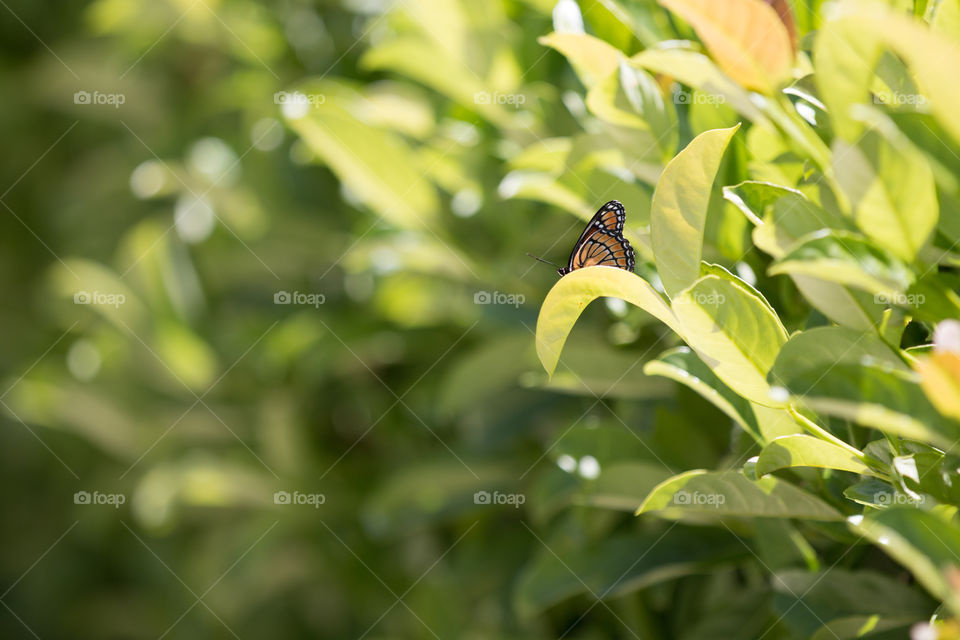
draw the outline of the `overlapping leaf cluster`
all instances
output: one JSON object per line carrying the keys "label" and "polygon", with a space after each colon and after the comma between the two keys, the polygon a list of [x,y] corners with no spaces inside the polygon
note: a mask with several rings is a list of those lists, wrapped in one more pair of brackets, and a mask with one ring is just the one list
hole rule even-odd
{"label": "overlapping leaf cluster", "polygon": [[[793,17],[759,1],[711,2],[664,0],[660,3],[689,24],[704,47],[666,42],[630,57],[615,51],[586,99],[611,82],[630,92],[623,73],[652,72],[664,91],[693,91],[686,115],[694,138],[665,166],[655,186],[644,248],[648,264],[638,275],[598,266],[568,275],[553,287],[543,304],[538,325],[538,354],[548,373],[558,365],[567,336],[585,306],[599,296],[617,297],[644,310],[668,328],[676,345],[643,365],[646,375],[665,376],[691,388],[722,411],[749,440],[714,468],[683,471],[651,487],[648,478],[638,474],[635,487],[648,486],[636,506],[637,515],[735,530],[763,546],[801,557],[820,577],[786,593],[799,598],[830,581],[830,571],[850,550],[869,540],[894,560],[941,604],[937,618],[956,616],[960,529],[957,518],[960,364],[957,232],[957,83],[947,76],[959,62],[955,3],[945,2],[912,15],[881,2],[839,2],[813,31],[793,41]],[[848,637],[903,626],[909,618],[878,597],[873,606],[811,611],[806,631],[820,637]],[[710,221],[735,211],[745,216],[752,242],[731,251]],[[566,34],[561,49],[578,69],[595,60],[593,36]],[[613,90],[592,105],[597,118],[622,125]],[[874,579],[867,564],[842,578],[864,588]],[[701,125],[696,107],[708,104],[724,105]],[[788,583],[777,565],[758,555],[759,566]]]}

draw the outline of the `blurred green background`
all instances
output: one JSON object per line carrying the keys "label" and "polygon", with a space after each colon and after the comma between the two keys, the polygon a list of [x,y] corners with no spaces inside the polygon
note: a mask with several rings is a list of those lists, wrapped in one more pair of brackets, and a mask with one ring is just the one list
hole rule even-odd
{"label": "blurred green background", "polygon": [[[679,384],[641,375],[642,363],[677,341],[641,312],[613,303],[591,306],[564,352],[564,366],[549,382],[532,352],[537,309],[557,274],[523,255],[528,251],[562,263],[587,216],[613,197],[628,206],[628,235],[642,251],[653,183],[663,164],[697,132],[738,121],[728,106],[681,100],[656,131],[616,130],[588,117],[579,78],[565,58],[536,40],[554,30],[553,0],[369,0],[256,2],[249,0],[1,1],[0,226],[3,289],[0,408],[4,516],[0,525],[0,636],[45,638],[395,638],[721,637],[722,622],[782,636],[757,572],[736,568],[752,551],[723,531],[631,517],[637,502],[617,501],[615,468],[659,478],[740,455],[727,417]],[[626,52],[689,34],[652,1],[617,2],[580,2],[586,29]],[[745,219],[719,202],[710,231],[733,261],[745,251]],[[805,4],[796,21],[808,30],[815,14]],[[736,602],[721,598],[739,583]]]}

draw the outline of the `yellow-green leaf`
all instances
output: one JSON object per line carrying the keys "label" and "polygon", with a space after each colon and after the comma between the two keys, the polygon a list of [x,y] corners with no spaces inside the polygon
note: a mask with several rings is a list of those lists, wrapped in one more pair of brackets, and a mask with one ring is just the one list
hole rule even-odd
{"label": "yellow-green leaf", "polygon": [[672,297],[699,278],[704,228],[712,186],[724,152],[732,136],[739,129],[739,124],[731,128],[708,131],[697,136],[688,146],[669,162],[659,180],[654,194],[651,212],[651,237],[657,270],[666,291]]}
{"label": "yellow-green leaf", "polygon": [[673,300],[672,309],[681,328],[681,335],[722,381],[743,397],[765,406],[781,406],[770,397],[770,387],[766,379],[781,347],[787,340],[787,334],[775,313],[760,295],[732,277],[725,278],[712,274],[700,278],[694,285],[683,291]]}
{"label": "yellow-green leaf", "polygon": [[578,76],[586,87],[590,88],[600,81],[609,76],[617,69],[622,53],[617,49],[604,41],[589,35],[580,33],[561,33],[555,32],[539,38],[538,43],[555,49],[566,57],[577,72]]}
{"label": "yellow-green leaf", "polygon": [[849,450],[840,446],[812,436],[799,434],[783,436],[774,440],[763,449],[756,463],[756,472],[759,477],[784,468],[797,467],[811,467],[835,469],[867,475],[880,476],[867,465],[862,457],[858,457]]}
{"label": "yellow-green leaf", "polygon": [[620,298],[646,311],[679,333],[677,321],[669,307],[659,293],[640,276],[615,267],[595,266],[576,270],[560,279],[548,293],[541,307],[536,330],[536,345],[538,357],[547,373],[552,375],[557,365],[564,344],[577,319],[589,303],[599,297],[611,297]]}

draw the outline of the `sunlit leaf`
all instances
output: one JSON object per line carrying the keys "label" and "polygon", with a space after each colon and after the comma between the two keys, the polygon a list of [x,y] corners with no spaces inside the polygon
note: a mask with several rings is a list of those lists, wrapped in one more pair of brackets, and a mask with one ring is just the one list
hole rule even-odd
{"label": "sunlit leaf", "polygon": [[[437,217],[439,203],[433,186],[416,168],[418,164],[413,151],[402,138],[393,133],[368,126],[351,116],[345,105],[336,104],[338,95],[330,95],[319,107],[311,109],[301,117],[287,117],[290,125],[310,147],[362,201],[394,224],[404,228],[423,228],[430,225]],[[301,89],[304,95],[326,95],[322,84],[315,87]]]}
{"label": "sunlit leaf", "polygon": [[820,499],[772,476],[753,481],[738,471],[711,472],[700,470],[694,470],[673,477],[655,488],[637,510],[637,516],[644,513],[659,512],[667,518],[681,518],[687,514],[714,519],[721,519],[729,516],[790,518],[832,521],[842,520],[841,514]]}
{"label": "sunlit leaf", "polygon": [[815,437],[804,435],[788,435],[774,440],[763,449],[756,464],[756,472],[760,477],[781,469],[793,467],[815,467],[840,470],[869,475],[878,475],[862,459],[855,456],[847,449]]}
{"label": "sunlit leaf", "polygon": [[680,334],[722,381],[743,397],[765,406],[779,406],[778,402],[771,397],[766,377],[775,360],[780,347],[787,339],[786,331],[766,301],[752,289],[730,277],[724,278],[717,275],[706,275],[675,297],[672,307],[681,328]]}
{"label": "sunlit leaf", "polygon": [[806,276],[862,290],[875,295],[877,304],[893,303],[903,295],[913,282],[914,275],[902,261],[879,249],[866,239],[847,232],[824,230],[802,238],[781,258],[769,268],[770,275],[785,274]]}
{"label": "sunlit leaf", "polygon": [[774,9],[761,0],[729,0],[719,3],[708,0],[658,0],[661,4],[689,22],[717,62],[726,73],[746,88],[768,93],[772,92],[789,77],[793,59],[793,52],[789,34]]}
{"label": "sunlit leaf", "polygon": [[681,290],[691,285],[699,276],[705,222],[713,183],[724,152],[732,136],[738,130],[738,126],[706,132],[697,137],[666,166],[657,184],[651,211],[651,236],[655,260],[660,277],[668,294],[673,297]]}
{"label": "sunlit leaf", "polygon": [[555,49],[565,56],[577,72],[584,85],[589,89],[617,70],[622,53],[614,47],[602,40],[586,34],[570,33],[555,33],[539,38],[540,43]]}
{"label": "sunlit leaf", "polygon": [[663,298],[653,287],[639,276],[614,267],[596,266],[576,270],[560,279],[548,293],[541,307],[536,332],[537,354],[547,373],[552,375],[557,365],[564,344],[577,319],[589,303],[599,297],[611,297],[620,298],[646,311],[676,331],[678,326],[676,318]]}
{"label": "sunlit leaf", "polygon": [[923,155],[904,142],[896,145],[875,133],[869,133],[852,146],[838,141],[834,146],[834,172],[846,195],[850,200],[857,226],[878,245],[905,260],[912,261],[937,224],[939,209],[933,175],[929,165]]}

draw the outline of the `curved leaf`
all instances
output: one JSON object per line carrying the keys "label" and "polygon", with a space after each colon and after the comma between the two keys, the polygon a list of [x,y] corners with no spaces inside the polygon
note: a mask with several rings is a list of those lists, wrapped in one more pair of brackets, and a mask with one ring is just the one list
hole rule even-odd
{"label": "curved leaf", "polygon": [[851,233],[840,231],[822,230],[802,239],[768,269],[771,275],[785,274],[807,276],[866,291],[875,295],[879,305],[895,301],[909,288],[914,279],[914,274],[902,261],[875,246],[867,240]]}
{"label": "curved leaf", "polygon": [[751,100],[750,94],[724,74],[708,57],[694,50],[678,48],[651,48],[636,54],[629,59],[630,64],[647,70],[653,73],[675,78],[679,82],[714,97],[718,103],[726,104],[752,122],[769,127],[773,125]]}
{"label": "curved leaf", "polygon": [[683,150],[667,164],[656,186],[651,209],[651,238],[657,270],[666,291],[672,298],[681,290],[689,286],[699,277],[704,227],[713,183],[724,152],[732,136],[739,129],[739,124],[731,128],[708,131],[698,136]]}
{"label": "curved leaf", "polygon": [[565,56],[576,71],[578,76],[586,87],[590,88],[616,71],[620,60],[623,56],[619,50],[606,42],[595,37],[581,33],[564,33],[554,32],[537,39],[540,44],[551,47]]}
{"label": "curved leaf", "polygon": [[787,334],[775,313],[758,293],[731,277],[726,278],[712,274],[703,277],[675,298],[672,308],[682,329],[681,334],[687,342],[722,381],[743,397],[764,406],[777,406],[781,404],[770,397],[767,374],[774,363],[781,345],[787,341]]}
{"label": "curved leaf", "polygon": [[846,328],[829,326],[815,328],[796,333],[783,345],[770,372],[770,382],[790,387],[793,379],[805,374],[818,375],[840,364],[858,365],[862,363],[869,363],[906,373],[911,371],[896,352],[873,332],[861,332]]}
{"label": "curved leaf", "polygon": [[749,401],[737,394],[721,381],[705,363],[688,347],[678,347],[663,353],[656,359],[646,363],[643,368],[643,373],[648,376],[657,375],[666,377],[689,387],[714,405],[733,420],[756,440],[760,441],[759,429]]}
{"label": "curved leaf", "polygon": [[305,95],[326,95],[325,102],[303,114],[296,113],[286,116],[290,125],[310,148],[358,198],[392,223],[403,228],[421,229],[429,226],[437,216],[439,204],[433,185],[422,177],[414,152],[402,137],[392,132],[371,127],[354,118],[347,104],[341,104],[341,96],[326,83],[318,83],[312,88],[301,88]]}
{"label": "curved leaf", "polygon": [[577,319],[589,303],[599,297],[617,297],[643,309],[680,334],[679,325],[672,311],[658,292],[641,277],[619,268],[603,266],[595,266],[576,270],[562,277],[548,293],[541,307],[536,330],[536,344],[538,357],[547,373],[552,375],[556,368],[564,344]]}
{"label": "curved leaf", "polygon": [[709,472],[702,470],[693,470],[673,477],[654,489],[636,512],[636,514],[658,511],[669,517],[682,517],[686,514],[718,519],[731,516],[752,517],[794,518],[828,521],[842,520],[841,514],[820,499],[774,477],[768,477],[753,481],[738,471]]}
{"label": "curved leaf", "polygon": [[842,363],[831,365],[824,369],[813,368],[792,376],[785,385],[796,401],[819,413],[838,417],[904,437],[951,449],[960,441],[960,424],[942,417],[925,396],[914,375],[863,363]]}
{"label": "curved leaf", "polygon": [[949,572],[955,575],[960,569],[960,529],[936,514],[909,507],[894,507],[881,511],[874,511],[865,516],[850,518],[851,528],[867,537],[911,572],[922,585],[934,596],[947,602],[955,614],[960,610],[960,597],[951,585]]}
{"label": "curved leaf", "polygon": [[913,260],[937,225],[939,209],[933,173],[924,155],[898,134],[888,140],[873,130],[851,145],[839,140],[834,143],[833,156],[833,168],[837,181],[850,201],[856,223],[863,233],[881,247],[908,261]]}
{"label": "curved leaf", "polygon": [[879,475],[848,450],[835,444],[808,435],[788,435],[776,439],[765,447],[759,456],[756,465],[756,472],[759,477],[784,468],[797,467],[813,467],[835,469],[868,475]]}
{"label": "curved leaf", "polygon": [[748,551],[732,534],[725,530],[677,526],[665,534],[656,530],[617,535],[604,539],[603,543],[575,549],[572,544],[547,540],[544,548],[521,573],[515,592],[515,606],[522,617],[530,617],[545,608],[582,592],[613,597],[739,559]]}

